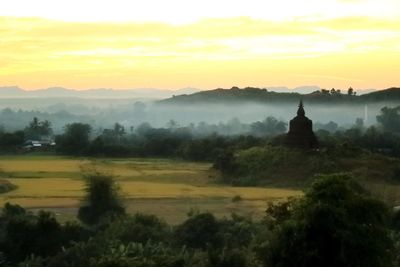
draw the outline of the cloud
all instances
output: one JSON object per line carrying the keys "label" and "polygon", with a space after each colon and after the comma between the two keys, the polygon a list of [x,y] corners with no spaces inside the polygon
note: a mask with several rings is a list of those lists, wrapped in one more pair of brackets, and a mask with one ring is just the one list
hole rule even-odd
{"label": "cloud", "polygon": [[[135,82],[149,86],[157,86],[149,83],[155,80],[173,85],[184,78],[191,85],[190,78],[201,80],[214,72],[220,74],[214,84],[221,85],[217,81],[229,79],[228,73],[235,73],[250,83],[251,79],[258,80],[263,78],[260,70],[273,72],[275,77],[283,76],[286,70],[292,69],[300,73],[298,69],[309,68],[309,72],[319,71],[326,64],[331,64],[337,72],[348,71],[351,64],[345,61],[347,57],[366,59],[369,64],[376,63],[383,64],[383,68],[393,68],[394,60],[399,57],[400,27],[400,19],[382,19],[366,17],[349,17],[330,19],[302,18],[279,22],[242,17],[199,20],[190,24],[174,25],[165,23],[103,22],[70,22],[33,18],[0,17],[0,81],[15,85],[21,80],[31,83],[27,87],[37,84],[60,81],[71,84],[81,84],[108,82],[121,85],[123,76],[135,76],[126,80],[126,85]],[[349,77],[344,73],[305,73],[300,79],[314,78],[319,79],[330,77]],[[342,58],[349,67],[343,67],[337,58]],[[190,72],[186,77],[175,75]],[[73,82],[68,77],[80,77]]]}

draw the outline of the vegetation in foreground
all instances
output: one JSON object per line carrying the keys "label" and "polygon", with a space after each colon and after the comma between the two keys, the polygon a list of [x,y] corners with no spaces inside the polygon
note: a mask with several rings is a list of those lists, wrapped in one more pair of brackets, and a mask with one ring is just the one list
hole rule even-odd
{"label": "vegetation in foreground", "polygon": [[[382,202],[372,197],[365,191],[348,175],[336,174],[318,177],[303,197],[266,206],[265,220],[255,222],[248,218],[233,215],[229,218],[217,219],[210,213],[191,213],[186,221],[176,226],[170,226],[155,216],[142,214],[127,215],[123,212],[124,206],[111,177],[95,175],[88,180],[87,200],[81,205],[80,218],[92,218],[92,220],[80,223],[74,222],[60,224],[51,213],[42,211],[36,215],[26,211],[21,207],[8,204],[4,206],[0,219],[0,260],[3,266],[372,266],[398,266],[399,260],[396,256],[399,251],[399,213],[393,212]],[[97,209],[93,200],[106,205],[101,209]]]}

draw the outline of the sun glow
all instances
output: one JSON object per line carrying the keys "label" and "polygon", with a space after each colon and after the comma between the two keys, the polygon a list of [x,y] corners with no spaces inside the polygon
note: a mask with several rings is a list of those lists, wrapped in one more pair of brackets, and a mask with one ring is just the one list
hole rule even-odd
{"label": "sun glow", "polygon": [[398,85],[398,69],[400,65],[400,1],[355,0],[299,1],[238,1],[129,1],[66,1],[24,1],[18,0],[0,4],[0,85],[18,85],[31,89],[57,85],[79,89],[98,87],[131,88],[142,87],[176,88],[190,86],[203,88],[282,85],[293,86],[312,84],[329,87],[383,88]]}

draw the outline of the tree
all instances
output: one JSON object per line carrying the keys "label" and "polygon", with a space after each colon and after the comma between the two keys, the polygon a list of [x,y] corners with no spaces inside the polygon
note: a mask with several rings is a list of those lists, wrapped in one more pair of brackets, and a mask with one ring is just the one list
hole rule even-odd
{"label": "tree", "polygon": [[338,124],[332,121],[329,121],[329,122],[325,124],[319,123],[320,122],[315,123],[315,127],[316,129],[320,129],[325,130],[331,133],[333,133],[337,131],[339,126],[338,125]]}
{"label": "tree", "polygon": [[125,216],[119,219],[114,221],[109,226],[105,232],[105,235],[109,235],[109,239],[119,239],[122,243],[127,244],[134,242],[144,244],[150,241],[153,242],[166,242],[170,240],[171,234],[171,229],[168,224],[154,215],[150,215],[137,213],[132,216]]}
{"label": "tree", "polygon": [[366,266],[377,267],[391,266],[393,245],[389,235],[388,225],[390,214],[384,203],[371,197],[347,175],[337,174],[333,175],[320,176],[314,183],[303,199],[293,206],[290,217],[276,227],[274,237],[265,249],[264,262],[266,266],[278,266],[282,267],[289,266]]}
{"label": "tree", "polygon": [[[29,212],[17,205],[6,203],[0,215],[0,245],[1,251],[9,263],[15,264],[3,266],[21,266],[16,264],[29,256],[44,257],[52,256],[71,245],[72,241],[79,241],[85,238],[86,232],[82,227],[76,224],[74,225],[70,223],[60,224],[52,213],[41,211],[36,214]],[[36,265],[28,265],[31,266],[38,266]]]}
{"label": "tree", "polygon": [[57,148],[59,152],[70,154],[81,154],[84,150],[89,144],[89,135],[91,131],[90,125],[81,123],[73,123],[65,126],[65,130],[64,134],[58,137],[56,141],[57,143]]}
{"label": "tree", "polygon": [[0,133],[0,149],[3,148],[7,150],[18,147],[23,145],[25,137],[25,135],[23,131],[17,131],[13,133]]}
{"label": "tree", "polygon": [[215,217],[210,213],[203,213],[194,215],[189,218],[182,224],[178,226],[175,233],[177,241],[181,244],[191,248],[200,248],[205,249],[209,246],[211,246],[219,243],[219,238],[217,235],[220,227]]}
{"label": "tree", "polygon": [[351,87],[349,87],[347,93],[349,96],[355,95],[354,89]]}
{"label": "tree", "polygon": [[381,114],[376,117],[377,121],[381,124],[384,130],[393,132],[400,133],[400,106],[392,108],[388,107],[385,107],[381,109]]}
{"label": "tree", "polygon": [[218,155],[215,160],[213,165],[213,169],[214,168],[221,171],[223,173],[228,175],[234,173],[236,167],[235,164],[234,159],[234,155],[232,151],[230,150],[222,150]]}
{"label": "tree", "polygon": [[102,135],[104,137],[110,142],[113,143],[111,142],[119,143],[124,135],[126,134],[125,127],[117,122],[118,123],[115,123],[112,129],[104,129]]}
{"label": "tree", "polygon": [[136,133],[141,136],[147,135],[145,134],[147,133],[152,129],[153,129],[151,125],[147,122],[143,122],[145,123],[142,123],[136,127]]}
{"label": "tree", "polygon": [[34,117],[27,127],[25,129],[25,133],[27,138],[32,139],[36,139],[34,140],[40,139],[43,137],[48,136],[53,133],[52,132],[51,123],[47,120],[41,121],[36,117]]}
{"label": "tree", "polygon": [[287,124],[283,121],[279,121],[275,118],[271,116],[270,116],[266,118],[262,121],[263,122],[258,121],[250,125],[252,134],[254,134],[258,136],[262,136],[266,135],[269,136],[273,136],[286,132],[286,128]]}
{"label": "tree", "polygon": [[125,214],[125,208],[123,207],[121,199],[118,192],[118,188],[114,181],[113,177],[106,175],[95,173],[96,174],[91,174],[86,177],[86,186],[85,190],[87,194],[84,201],[84,205],[79,208],[78,214],[78,218],[83,222],[90,225],[98,223],[103,217],[110,216],[117,216]]}
{"label": "tree", "polygon": [[126,134],[124,126],[118,123],[116,123],[114,124],[114,128],[113,130],[115,135],[118,139],[122,138],[122,136]]}
{"label": "tree", "polygon": [[364,120],[361,118],[356,118],[355,125],[355,127],[359,129],[363,129],[364,127]]}

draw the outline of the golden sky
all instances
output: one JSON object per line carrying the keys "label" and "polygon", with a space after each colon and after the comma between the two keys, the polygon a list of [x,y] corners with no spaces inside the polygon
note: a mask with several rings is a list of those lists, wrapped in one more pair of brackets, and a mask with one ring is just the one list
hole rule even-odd
{"label": "golden sky", "polygon": [[278,1],[262,0],[237,1],[233,0],[172,0],[168,1],[152,0],[141,1],[115,0],[56,1],[52,0],[14,0],[0,2],[0,86],[15,85],[28,89],[33,89],[57,86],[79,89],[96,88],[155,88],[176,89],[189,86],[205,89],[253,86],[259,87],[317,85],[327,88],[347,88],[351,86],[356,89],[383,88],[400,85],[400,0],[282,0]]}

